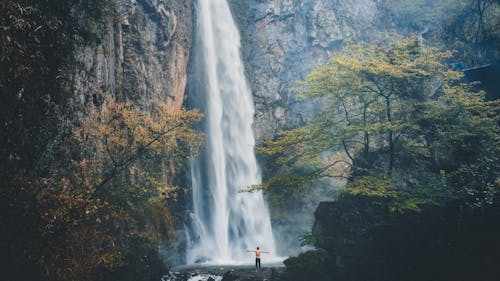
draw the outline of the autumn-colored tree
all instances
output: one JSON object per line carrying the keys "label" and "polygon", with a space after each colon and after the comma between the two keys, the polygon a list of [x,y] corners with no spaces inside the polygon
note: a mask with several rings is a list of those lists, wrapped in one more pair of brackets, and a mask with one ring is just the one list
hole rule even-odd
{"label": "autumn-colored tree", "polygon": [[118,102],[112,97],[96,89],[101,103],[97,106],[90,105],[88,111],[68,139],[64,141],[63,150],[71,147],[70,158],[63,162],[68,163],[66,167],[58,170],[59,175],[45,179],[35,185],[40,214],[44,223],[42,232],[46,245],[42,251],[41,264],[50,280],[94,280],[96,270],[112,270],[127,265],[124,246],[129,239],[149,241],[158,243],[158,239],[167,237],[171,234],[174,222],[166,201],[177,192],[176,186],[168,186],[169,181],[165,180],[164,175],[175,176],[172,171],[166,170],[162,162],[178,167],[191,155],[195,154],[204,139],[190,127],[202,116],[195,111],[173,110],[167,104],[156,102],[148,104],[146,110],[130,102]]}
{"label": "autumn-colored tree", "polygon": [[132,180],[145,179],[149,176],[140,173],[147,173],[138,167],[137,162],[144,159],[156,159],[168,161],[179,167],[186,159],[186,155],[194,153],[203,140],[190,126],[202,116],[195,111],[173,110],[165,103],[153,103],[149,105],[148,110],[142,110],[130,102],[118,103],[108,96],[104,95],[102,105],[98,108],[92,108],[75,132],[76,139],[82,148],[78,157],[73,163],[76,171],[75,180],[87,192],[90,198],[98,198],[100,193],[104,193],[107,185],[119,175],[127,172]]}

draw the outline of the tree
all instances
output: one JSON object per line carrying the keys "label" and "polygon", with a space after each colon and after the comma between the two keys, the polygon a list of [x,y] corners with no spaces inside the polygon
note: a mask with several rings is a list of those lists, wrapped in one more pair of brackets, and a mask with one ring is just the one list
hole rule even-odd
{"label": "tree", "polygon": [[[129,239],[156,240],[172,231],[173,222],[165,200],[175,192],[175,188],[166,186],[163,176],[165,172],[161,165],[162,160],[171,162],[178,166],[190,155],[194,155],[203,140],[202,136],[194,131],[190,126],[202,116],[195,111],[173,110],[166,104],[159,102],[149,104],[148,109],[144,110],[129,102],[116,102],[113,97],[100,92],[100,106],[90,106],[89,110],[74,131],[72,136],[60,147],[64,150],[72,148],[68,164],[56,172],[59,176],[46,179],[44,184],[36,184],[45,188],[32,191],[37,195],[40,215],[44,222],[42,233],[47,244],[45,254],[40,260],[48,275],[63,280],[93,280],[96,269],[111,270],[124,266],[127,262],[124,256],[125,249],[119,246]],[[166,231],[161,235],[160,229]]]}
{"label": "tree", "polygon": [[[172,239],[172,227],[177,221],[171,212],[177,196],[182,190],[175,173],[202,142],[202,137],[191,129],[191,125],[202,116],[194,111],[171,111],[166,104],[149,102],[143,104],[121,103],[99,90],[87,94],[96,98],[83,106],[86,112],[76,109],[71,101],[75,97],[68,86],[73,47],[81,45],[91,47],[116,18],[116,1],[11,0],[0,1],[0,148],[1,206],[0,225],[3,229],[1,239],[3,274],[7,280],[101,280],[106,278],[97,274],[116,271],[142,263],[143,269],[158,256],[156,249],[160,239]],[[127,278],[146,281],[147,273],[137,278],[129,274]]]}
{"label": "tree", "polygon": [[149,160],[158,158],[169,159],[179,166],[184,161],[187,155],[194,154],[202,141],[201,135],[197,133],[189,126],[202,116],[195,111],[173,110],[166,104],[158,102],[150,104],[147,110],[142,110],[130,102],[119,103],[106,95],[102,95],[103,101],[100,107],[91,108],[86,118],[81,121],[81,126],[77,127],[74,136],[82,149],[77,161],[72,162],[77,172],[74,181],[79,183],[82,189],[89,193],[89,199],[98,198],[104,191],[107,185],[121,174],[131,169],[136,171],[129,171],[138,176],[141,174],[134,165],[138,162],[145,159]]}
{"label": "tree", "polygon": [[[261,187],[299,186],[309,181],[324,177],[344,176],[349,179],[348,190],[357,193],[378,194],[366,188],[366,182],[372,182],[375,189],[378,183],[391,193],[381,193],[395,198],[393,208],[418,208],[417,205],[434,200],[436,196],[444,196],[443,172],[452,171],[434,162],[439,151],[438,144],[445,145],[450,141],[440,136],[431,140],[433,124],[451,122],[453,130],[462,130],[469,125],[457,123],[443,113],[458,110],[470,117],[477,111],[472,105],[483,107],[484,112],[492,112],[492,104],[486,103],[466,85],[460,84],[461,73],[446,68],[444,61],[451,56],[451,52],[440,52],[424,45],[415,37],[387,43],[376,43],[368,46],[348,45],[345,50],[311,73],[301,85],[300,92],[304,98],[320,100],[321,110],[307,126],[285,132],[275,140],[267,141],[260,151],[273,157],[282,170]],[[494,128],[491,115],[478,117],[490,129]],[[341,149],[345,157],[325,158],[324,155]],[[440,160],[444,163],[451,159]]]}
{"label": "tree", "polygon": [[174,110],[162,102],[150,102],[144,109],[130,102],[118,102],[107,94],[96,89],[97,105],[89,104],[84,116],[70,134],[56,140],[50,146],[56,148],[51,160],[45,160],[49,172],[45,175],[33,174],[17,174],[15,186],[22,186],[33,205],[20,207],[29,209],[36,222],[32,231],[39,235],[34,246],[28,247],[30,256],[40,267],[42,280],[97,280],[106,279],[105,272],[112,272],[138,262],[134,256],[157,255],[156,248],[161,239],[171,239],[175,222],[169,204],[173,204],[180,188],[167,185],[173,182],[165,180],[165,175],[174,176],[161,162],[165,162],[180,168],[189,156],[195,155],[203,140],[203,136],[193,130],[191,125],[202,117],[197,111]]}

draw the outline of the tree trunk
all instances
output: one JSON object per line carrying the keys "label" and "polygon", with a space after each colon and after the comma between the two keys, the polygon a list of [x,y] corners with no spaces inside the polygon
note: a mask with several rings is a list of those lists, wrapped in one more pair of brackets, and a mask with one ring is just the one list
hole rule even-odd
{"label": "tree trunk", "polygon": [[[387,172],[389,176],[393,174],[392,173],[394,162],[394,138],[392,129],[388,129],[388,133],[389,153],[388,170]],[[389,96],[385,98],[386,100],[386,107],[387,121],[392,124],[391,107],[390,96]]]}
{"label": "tree trunk", "polygon": [[[369,133],[366,131],[364,131],[364,151],[363,151],[365,159],[368,160],[369,154]],[[367,123],[366,117],[367,105],[365,105],[363,111],[363,121],[365,128]]]}

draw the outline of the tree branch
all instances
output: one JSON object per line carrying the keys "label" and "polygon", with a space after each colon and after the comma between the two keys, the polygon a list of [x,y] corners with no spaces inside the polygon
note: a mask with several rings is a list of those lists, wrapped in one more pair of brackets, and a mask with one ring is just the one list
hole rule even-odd
{"label": "tree branch", "polygon": [[348,156],[350,160],[354,162],[354,160],[350,153],[349,152],[347,147],[346,142],[345,140],[342,140],[342,143],[347,156]]}
{"label": "tree branch", "polygon": [[[111,172],[98,184],[97,184],[92,193],[87,199],[94,199],[105,185],[114,178],[115,178],[117,174],[122,172],[127,168],[134,162],[144,155],[144,149],[149,147],[156,142],[160,141],[160,138],[178,128],[182,126],[182,124],[180,124],[168,129],[168,130],[155,137],[149,142],[143,146],[137,148],[127,160],[114,166]],[[87,202],[86,207],[89,202]]]}

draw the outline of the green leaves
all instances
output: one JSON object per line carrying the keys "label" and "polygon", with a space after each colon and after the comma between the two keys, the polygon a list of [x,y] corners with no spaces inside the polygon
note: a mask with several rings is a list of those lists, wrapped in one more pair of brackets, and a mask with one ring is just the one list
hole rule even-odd
{"label": "green leaves", "polygon": [[[284,132],[275,139],[267,141],[260,151],[270,156],[279,171],[260,187],[286,193],[287,188],[299,188],[327,177],[348,177],[348,183],[344,193],[353,196],[368,197],[387,205],[391,211],[420,210],[427,205],[441,204],[449,200],[466,199],[477,206],[491,202],[497,195],[498,173],[492,168],[499,165],[487,160],[496,159],[491,148],[498,147],[498,102],[484,102],[484,93],[474,91],[472,85],[460,83],[461,73],[448,69],[444,62],[452,54],[424,46],[417,37],[405,39],[397,38],[390,42],[381,42],[365,46],[350,44],[346,49],[312,72],[300,85],[299,95],[305,99],[318,99],[323,109],[305,126]],[[344,151],[333,158],[324,156],[340,150]],[[459,176],[467,174],[470,178]]]}
{"label": "green leaves", "polygon": [[356,195],[360,195],[372,197],[389,198],[396,197],[395,183],[390,179],[367,176],[368,177],[362,177],[357,179],[348,185],[348,188],[344,192],[349,194]]}
{"label": "green leaves", "polygon": [[[369,198],[375,203],[387,206],[388,210],[392,212],[402,212],[411,211],[420,212],[425,207],[431,205],[437,205],[441,203],[441,198],[446,195],[444,188],[437,179],[431,180],[424,180],[416,186],[401,184],[405,180],[397,177],[389,178],[383,178],[371,176],[364,176],[352,179],[342,191],[340,199],[344,196],[359,196]],[[430,179],[434,176],[426,174]],[[425,175],[425,173],[420,174]]]}

